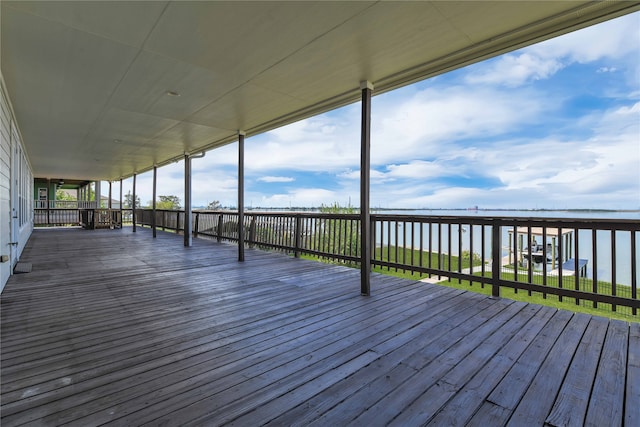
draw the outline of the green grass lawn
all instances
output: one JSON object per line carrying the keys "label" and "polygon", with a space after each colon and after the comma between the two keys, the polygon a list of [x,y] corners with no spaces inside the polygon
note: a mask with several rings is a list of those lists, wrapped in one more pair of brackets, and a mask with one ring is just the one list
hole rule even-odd
{"label": "green grass lawn", "polygon": [[[640,314],[633,316],[631,307],[617,306],[615,313],[610,304],[598,303],[597,308],[593,308],[593,302],[586,300],[579,300],[577,304],[575,298],[563,297],[561,302],[557,295],[549,294],[544,295],[542,292],[531,292],[530,296],[528,291],[504,287],[500,287],[500,293],[501,297],[537,304],[544,305],[575,312],[579,312],[627,321],[640,322]],[[438,282],[438,284],[459,289],[467,290],[487,295],[491,295],[491,286],[486,285],[483,287],[479,282],[461,281],[455,279]],[[611,284],[598,281],[598,293],[606,294],[605,288],[611,295]],[[630,296],[630,287],[619,285],[617,287],[617,295],[624,296],[627,292]],[[570,284],[565,276],[564,288],[575,289],[573,279]],[[508,280],[513,280],[513,273],[510,278],[508,274],[502,277]],[[581,281],[589,282],[588,286],[592,284],[591,279],[581,279]],[[519,281],[525,281],[527,276],[523,276]],[[581,289],[591,289],[590,287],[581,287]]]}
{"label": "green grass lawn", "polygon": [[[584,313],[633,322],[640,322],[640,311],[634,316],[630,307],[618,306],[614,312],[610,304],[598,303],[597,309],[593,307],[593,302],[585,300],[580,300],[577,305],[575,298],[562,297],[562,301],[555,295],[538,292],[531,292],[504,287],[500,287],[501,297],[520,301],[549,306],[571,311]],[[461,261],[458,257],[445,255],[440,258],[437,253],[422,252],[422,263],[420,263],[420,252],[416,250],[397,248],[376,248],[374,259],[417,265],[428,267],[431,259],[431,268],[456,271],[460,262],[462,270],[471,266],[471,258],[467,252]],[[491,286],[463,280],[454,279],[438,281],[438,285],[446,286],[488,295],[491,295]],[[397,268],[374,266],[371,271],[383,274],[414,280],[419,280],[430,277],[426,274]],[[612,295],[612,284],[607,282],[597,281],[597,289],[599,294]],[[585,278],[579,278],[579,289],[588,292],[593,292],[593,280]],[[618,284],[616,288],[616,296],[631,297],[631,287]],[[563,287],[569,289],[575,289],[575,276],[565,276],[562,281]],[[547,276],[547,287],[558,287],[558,278],[553,276]],[[514,280],[514,273],[502,272],[503,280]],[[304,258],[329,262],[333,261],[315,256],[303,255]],[[528,282],[527,274],[518,274],[518,282]],[[542,284],[542,275],[534,275],[533,283]],[[477,267],[481,264],[480,260],[475,255],[473,265]],[[358,268],[356,264],[347,264],[340,262],[340,264]],[[490,277],[490,269],[486,268],[485,277]]]}

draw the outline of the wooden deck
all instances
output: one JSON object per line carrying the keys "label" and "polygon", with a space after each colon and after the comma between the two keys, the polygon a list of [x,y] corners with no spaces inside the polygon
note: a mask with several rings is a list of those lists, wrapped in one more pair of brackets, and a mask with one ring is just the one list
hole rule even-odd
{"label": "wooden deck", "polygon": [[371,297],[359,296],[359,271],[248,249],[245,263],[237,263],[237,247],[195,238],[193,248],[184,248],[182,237],[160,232],[154,241],[148,229],[124,230],[35,230],[21,260],[33,264],[32,273],[13,275],[1,296],[1,426],[30,425],[229,425],[406,426],[421,425],[536,426],[549,425],[640,426],[640,325],[588,316],[374,274]]}

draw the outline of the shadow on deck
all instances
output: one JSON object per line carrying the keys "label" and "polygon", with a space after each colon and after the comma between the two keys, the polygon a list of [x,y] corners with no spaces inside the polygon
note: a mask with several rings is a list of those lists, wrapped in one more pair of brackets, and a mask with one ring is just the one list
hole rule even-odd
{"label": "shadow on deck", "polygon": [[640,415],[640,325],[579,314],[380,275],[372,275],[372,297],[359,296],[359,271],[248,249],[245,263],[237,263],[237,246],[196,239],[192,248],[182,247],[182,237],[160,232],[154,241],[149,230],[35,230],[21,259],[34,265],[31,273],[12,276],[1,297],[1,425],[80,425],[224,425],[424,425],[639,425]]}

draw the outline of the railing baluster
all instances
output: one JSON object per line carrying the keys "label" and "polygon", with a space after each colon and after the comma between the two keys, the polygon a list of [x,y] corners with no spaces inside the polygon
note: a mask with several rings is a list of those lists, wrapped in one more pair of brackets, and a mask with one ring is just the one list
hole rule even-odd
{"label": "railing baluster", "polygon": [[256,218],[255,214],[249,214],[250,218],[250,223],[249,234],[248,238],[249,247],[252,248],[255,246],[257,237],[256,236]]}
{"label": "railing baluster", "polygon": [[387,249],[387,253],[386,258],[387,262],[391,262],[391,252],[392,248],[391,239],[392,234],[391,233],[391,220],[387,220],[387,242],[388,240]]}
{"label": "railing baluster", "polygon": [[[521,262],[522,254],[522,245],[521,240],[522,236],[518,234],[518,228],[517,224],[513,224],[513,250],[514,256],[513,263],[514,281],[517,282],[519,281],[518,272],[519,263]],[[513,291],[517,294],[518,290],[516,287]],[[520,245],[520,250],[518,249]]]}
{"label": "railing baluster", "polygon": [[[616,281],[616,239],[616,230],[612,228],[611,233],[611,274],[612,278],[611,287],[611,291],[613,296],[617,296]],[[616,304],[612,304],[612,311],[615,312],[617,308]]]}
{"label": "railing baluster", "polygon": [[[460,274],[462,271],[463,255],[462,257],[463,249],[462,237],[463,231],[463,224],[459,223],[458,224],[458,266],[457,270]],[[458,280],[459,285],[462,281],[460,277],[459,276]]]}
{"label": "railing baluster", "polygon": [[[533,240],[531,224],[527,224],[527,231],[528,251],[527,273],[528,281],[529,283],[533,283],[533,250],[532,246]],[[544,250],[543,248],[544,262],[546,262],[546,255],[544,255]],[[528,291],[528,296],[532,296],[531,290]]]}
{"label": "railing baluster", "polygon": [[394,262],[396,265],[395,270],[397,273],[398,269],[397,266],[399,259],[398,239],[399,237],[399,224],[398,220],[395,220],[394,223],[395,235],[394,233],[395,238],[394,251]]}
{"label": "railing baluster", "polygon": [[[542,230],[543,260],[543,286],[547,287],[547,243],[546,245],[547,239],[547,227],[543,224]],[[547,293],[543,291],[543,299],[547,299]]]}
{"label": "railing baluster", "polygon": [[[597,276],[598,278],[597,269],[597,230],[592,228],[592,287],[592,291],[594,295],[598,295],[598,287]],[[593,307],[597,309],[598,302],[594,297],[593,302]]]}
{"label": "railing baluster", "polygon": [[[437,226],[438,234],[438,269],[441,270],[444,268],[444,261],[442,253],[442,223],[438,221],[438,228]],[[442,276],[438,273],[438,280],[440,280]]]}
{"label": "railing baluster", "polygon": [[[638,287],[637,278],[636,255],[636,232],[630,230],[630,237],[631,267],[631,297],[634,301],[638,299],[637,294],[637,285]],[[632,313],[634,316],[637,315],[637,307],[632,307]]]}
{"label": "railing baluster", "polygon": [[406,272],[406,268],[403,267],[406,265],[406,257],[407,247],[406,245],[407,241],[406,236],[407,238],[407,222],[403,220],[402,227],[403,242],[402,245],[402,262],[403,268],[402,270],[404,274]]}
{"label": "railing baluster", "polygon": [[[411,234],[410,232],[411,239],[410,246],[411,260],[411,264],[410,264],[412,267],[415,266],[415,259],[414,255],[415,249],[414,239],[415,233],[415,223],[416,222],[412,221],[410,222],[411,228]],[[414,270],[412,268],[412,275]]]}
{"label": "railing baluster", "polygon": [[[482,277],[486,277],[486,258],[485,254],[486,242],[486,225],[483,224],[481,227],[481,273]],[[485,284],[483,280],[481,283],[481,288],[485,288]]]}
{"label": "railing baluster", "polygon": [[492,297],[500,297],[500,288],[498,282],[501,277],[501,240],[500,225],[499,221],[494,219],[492,227],[492,277],[493,281],[492,288]]}
{"label": "railing baluster", "polygon": [[[557,252],[552,254],[552,261],[558,258],[557,262],[558,268],[558,286],[561,290],[563,287],[563,261],[562,257],[563,249],[562,228],[558,226],[557,232],[557,236],[558,247]],[[562,303],[563,299],[562,295],[559,295],[559,301]],[[553,246],[552,249],[553,252]]]}
{"label": "railing baluster", "polygon": [[295,245],[294,255],[297,259],[298,258],[300,257],[301,249],[301,244],[302,222],[302,217],[299,215],[295,215],[295,242],[294,247]]}
{"label": "railing baluster", "polygon": [[452,264],[452,224],[449,222],[447,225],[448,232],[447,239],[447,253],[448,251],[447,258],[447,271],[452,271],[451,262]]}
{"label": "railing baluster", "polygon": [[[574,255],[573,260],[574,258],[574,264],[575,286],[575,290],[580,291],[580,278],[578,248],[579,238],[579,231],[576,227],[574,230],[574,245],[573,249]],[[580,305],[580,299],[576,296],[575,301],[576,305]]]}
{"label": "railing baluster", "polygon": [[419,243],[419,265],[420,267],[424,267],[423,257],[424,251],[423,243],[424,239],[424,222],[420,221],[419,222],[419,229],[420,227],[419,236],[420,234]]}
{"label": "railing baluster", "polygon": [[340,221],[339,217],[331,220],[332,224],[332,248],[331,250],[333,255],[334,255],[333,259],[337,259],[336,255],[338,254],[337,249],[340,246],[336,246],[337,240],[337,232],[338,222]]}
{"label": "railing baluster", "polygon": [[[474,233],[474,226],[471,222],[469,225],[469,272],[471,277],[473,277],[474,273],[474,237],[473,239]],[[473,286],[473,279],[470,279],[470,286]]]}

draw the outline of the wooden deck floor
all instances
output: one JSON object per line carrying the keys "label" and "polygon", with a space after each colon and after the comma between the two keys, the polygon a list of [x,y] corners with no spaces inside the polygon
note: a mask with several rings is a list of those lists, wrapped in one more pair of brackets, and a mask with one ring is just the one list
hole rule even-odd
{"label": "wooden deck floor", "polygon": [[359,296],[359,271],[255,250],[246,251],[246,263],[236,262],[237,247],[194,238],[194,247],[184,248],[181,237],[160,232],[154,241],[148,230],[35,230],[21,260],[33,264],[32,273],[13,275],[1,296],[1,426],[28,425],[229,425],[406,426],[421,425],[536,426],[549,425],[640,426],[640,325],[583,315],[374,274],[371,297]]}

